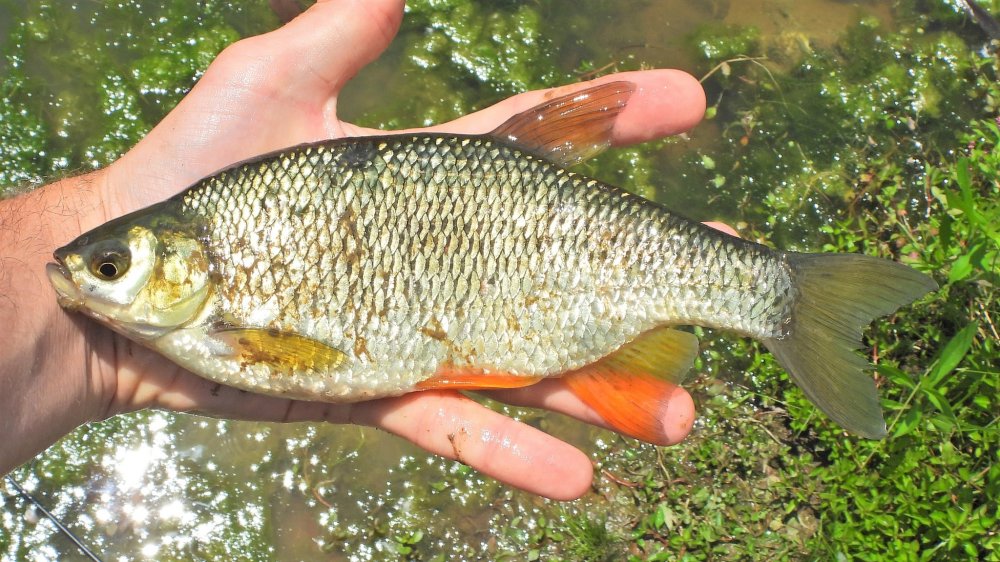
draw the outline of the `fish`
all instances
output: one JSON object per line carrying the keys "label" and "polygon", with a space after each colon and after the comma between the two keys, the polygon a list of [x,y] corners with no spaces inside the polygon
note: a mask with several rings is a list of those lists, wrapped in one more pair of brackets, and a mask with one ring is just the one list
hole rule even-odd
{"label": "fish", "polygon": [[779,250],[731,236],[682,217],[658,203],[567,169],[609,147],[614,124],[636,87],[631,82],[610,82],[552,99],[514,116],[487,135],[405,133],[331,140],[292,147],[232,165],[161,202],[105,223],[55,251],[46,271],[63,307],[81,312],[208,380],[262,394],[315,401],[354,402],[433,389],[476,390],[525,387],[555,376],[618,432],[651,442],[663,441],[662,417],[668,398],[691,369],[699,351],[698,337],[680,327],[695,325],[728,330],[761,341],[817,407],[846,429],[865,438],[882,438],[887,432],[869,362],[859,352],[863,328],[937,287],[931,277],[896,262],[863,255],[799,253]]}

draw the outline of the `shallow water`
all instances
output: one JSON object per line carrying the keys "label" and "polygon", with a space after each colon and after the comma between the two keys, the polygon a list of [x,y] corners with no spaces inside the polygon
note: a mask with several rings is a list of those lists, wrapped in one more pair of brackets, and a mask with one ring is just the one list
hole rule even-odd
{"label": "shallow water", "polygon": [[[609,505],[603,479],[585,499],[560,507],[488,480],[462,465],[425,454],[399,439],[368,429],[310,424],[285,425],[216,420],[159,412],[142,412],[83,427],[13,475],[104,559],[279,559],[396,560],[404,547],[414,547],[421,558],[526,558],[525,543],[553,514],[586,512],[605,519],[627,517],[627,510]],[[532,25],[504,27],[504,40],[518,42],[523,58],[454,58],[458,40],[475,31],[452,25],[426,8],[406,24],[386,56],[359,75],[340,101],[346,116],[368,125],[411,126],[453,117],[527,87],[536,87],[610,68],[679,67],[698,75],[709,70],[689,38],[702,25],[731,24],[757,26],[776,68],[806,49],[829,47],[851,25],[867,15],[893,26],[892,2],[815,0],[559,2],[502,5],[507,19],[523,18]],[[27,87],[31,94],[17,99],[31,110],[7,115],[7,126],[0,122],[5,162],[0,184],[37,181],[56,173],[104,165],[123,151],[179,99],[201,63],[228,40],[278,25],[264,3],[209,2],[182,8],[135,1],[105,11],[93,3],[67,3],[55,17],[34,2],[0,2],[0,28],[7,54],[22,57],[3,60],[4,93]],[[665,202],[693,217],[751,223],[764,220],[711,185],[694,190],[683,173],[682,158],[696,151],[724,150],[721,115],[680,140],[602,158],[588,170]],[[0,557],[7,559],[75,559],[80,553],[44,519],[9,494],[0,498]],[[623,440],[557,416],[510,409],[512,413],[585,449],[599,462]],[[480,22],[484,8],[476,8],[472,22]],[[47,139],[39,152],[36,137]],[[187,56],[185,65],[169,62]]]}

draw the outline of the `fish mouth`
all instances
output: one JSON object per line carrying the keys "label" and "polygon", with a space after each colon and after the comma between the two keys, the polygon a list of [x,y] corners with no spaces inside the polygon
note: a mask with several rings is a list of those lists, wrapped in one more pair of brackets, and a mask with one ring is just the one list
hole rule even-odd
{"label": "fish mouth", "polygon": [[58,295],[58,303],[63,307],[70,310],[76,310],[82,307],[83,303],[83,299],[79,289],[73,281],[69,271],[58,254],[54,256],[57,263],[50,263],[46,264],[46,272],[50,282]]}

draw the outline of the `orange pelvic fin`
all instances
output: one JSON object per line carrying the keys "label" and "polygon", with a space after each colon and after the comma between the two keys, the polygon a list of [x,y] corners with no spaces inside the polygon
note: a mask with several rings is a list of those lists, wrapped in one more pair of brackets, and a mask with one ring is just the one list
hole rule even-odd
{"label": "orange pelvic fin", "polygon": [[618,81],[598,85],[553,99],[513,116],[492,132],[491,136],[560,165],[569,166],[581,162],[598,154],[611,145],[613,125],[636,87],[632,82]]}
{"label": "orange pelvic fin", "polygon": [[595,363],[565,374],[562,378],[572,392],[595,411],[616,431],[651,443],[663,443],[667,441],[663,426],[663,416],[670,398],[685,375],[689,371],[698,352],[698,339],[693,334],[669,328],[658,328],[643,334],[637,339]]}
{"label": "orange pelvic fin", "polygon": [[437,374],[417,384],[417,389],[422,390],[442,389],[463,390],[493,389],[516,388],[527,386],[537,383],[542,377],[521,376],[502,373],[488,373],[481,369],[448,367],[440,369]]}

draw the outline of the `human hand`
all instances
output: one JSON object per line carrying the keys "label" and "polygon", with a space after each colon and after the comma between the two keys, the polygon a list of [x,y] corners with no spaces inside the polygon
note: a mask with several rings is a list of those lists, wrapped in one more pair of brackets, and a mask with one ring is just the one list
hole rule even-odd
{"label": "human hand", "polygon": [[[340,0],[320,2],[278,31],[238,42],[221,53],[189,95],[137,146],[103,172],[93,186],[102,203],[98,212],[81,219],[82,230],[173,195],[199,179],[227,165],[263,153],[309,141],[376,133],[338,120],[337,102],[340,89],[360,68],[377,57],[396,33],[402,14],[401,0]],[[584,493],[592,481],[592,465],[586,455],[560,440],[490,410],[457,393],[432,391],[356,404],[339,405],[299,401],[250,394],[204,380],[116,334],[75,318],[76,338],[86,338],[88,400],[97,419],[150,406],[224,417],[281,421],[311,420],[372,425],[399,435],[436,454],[460,460],[504,482],[552,498],[571,499]],[[697,123],[706,108],[700,85],[686,73],[665,70],[612,75],[597,81],[629,80],[638,86],[614,128],[615,145],[635,143],[683,131]],[[578,85],[518,95],[487,109],[430,129],[440,132],[487,133],[515,113],[538,104],[541,100],[586,86]],[[554,379],[527,388],[491,393],[495,397],[516,404],[552,409],[598,425],[601,419]],[[693,404],[687,392],[677,388],[664,419],[664,444],[678,442],[686,436],[694,417]]]}

